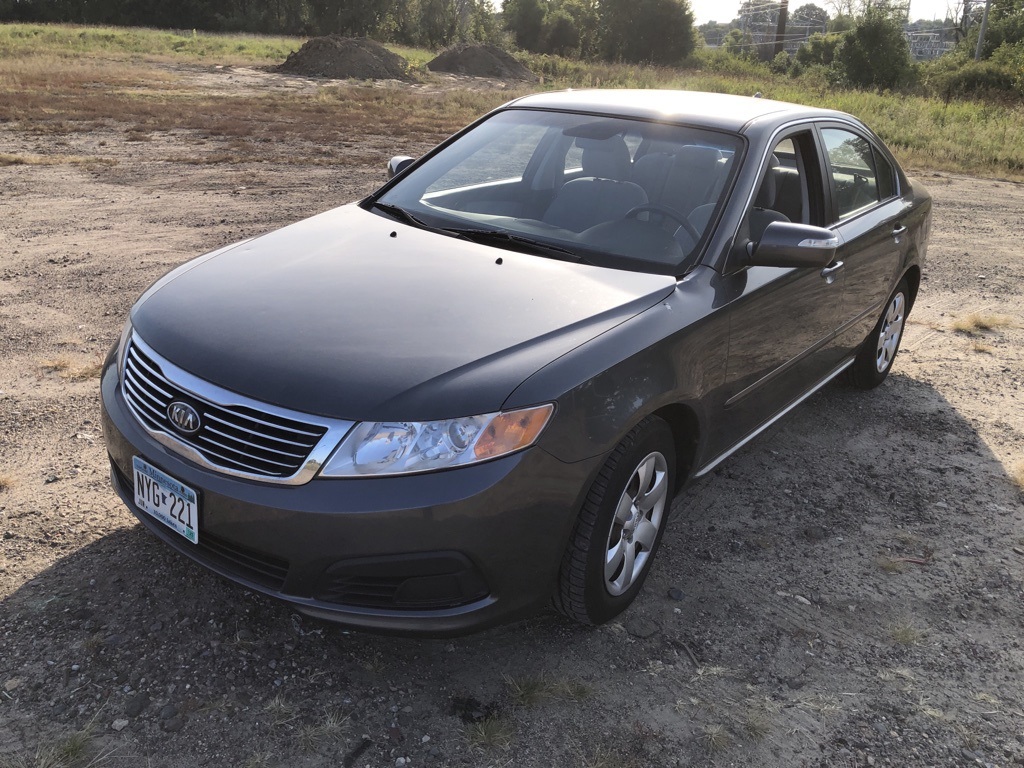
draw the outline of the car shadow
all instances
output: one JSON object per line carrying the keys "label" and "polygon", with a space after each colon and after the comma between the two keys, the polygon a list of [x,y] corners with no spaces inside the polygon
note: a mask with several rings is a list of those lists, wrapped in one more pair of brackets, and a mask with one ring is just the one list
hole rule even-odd
{"label": "car shadow", "polygon": [[[414,639],[353,633],[309,618],[221,579],[163,545],[138,525],[118,530],[58,560],[2,601],[0,672],[9,719],[0,736],[25,745],[39,726],[29,713],[45,711],[47,726],[78,728],[91,721],[125,721],[107,737],[134,753],[250,755],[261,750],[301,755],[298,729],[335,710],[351,721],[329,754],[344,764],[369,756],[423,755],[440,760],[464,753],[472,724],[505,718],[533,734],[517,765],[571,763],[600,749],[625,751],[656,766],[665,751],[699,760],[707,751],[701,735],[710,721],[732,722],[708,708],[711,700],[775,699],[782,708],[769,725],[779,745],[801,728],[826,751],[844,749],[858,720],[844,708],[828,722],[791,701],[850,692],[862,708],[889,698],[878,690],[877,670],[927,664],[914,643],[893,638],[898,624],[929,637],[929,652],[961,656],[965,633],[971,634],[977,669],[959,667],[957,684],[1005,661],[1024,615],[1021,600],[1021,495],[973,425],[926,382],[893,374],[882,388],[866,393],[833,384],[676,499],[669,529],[644,591],[632,608],[607,627],[575,627],[552,613],[458,639]],[[930,671],[944,696],[955,696],[940,683],[955,676],[938,667]],[[189,739],[167,747],[169,735],[184,727]]]}

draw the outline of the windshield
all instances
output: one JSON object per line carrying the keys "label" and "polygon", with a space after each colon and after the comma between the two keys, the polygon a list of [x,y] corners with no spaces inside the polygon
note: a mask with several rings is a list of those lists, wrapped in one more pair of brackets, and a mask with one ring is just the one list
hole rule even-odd
{"label": "windshield", "polygon": [[742,141],[736,135],[680,126],[626,119],[543,111],[512,109],[495,114],[418,167],[379,198],[379,202],[404,210],[406,223],[441,228],[494,245],[529,250],[529,243],[547,246],[534,251],[542,255],[568,253],[595,264],[617,268],[680,274],[695,261],[716,211],[729,187]]}

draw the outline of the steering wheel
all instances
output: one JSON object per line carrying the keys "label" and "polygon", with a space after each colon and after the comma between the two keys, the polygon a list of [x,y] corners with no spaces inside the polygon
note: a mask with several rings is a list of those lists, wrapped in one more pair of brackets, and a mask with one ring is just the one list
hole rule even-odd
{"label": "steering wheel", "polygon": [[690,236],[696,244],[702,236],[683,214],[669,207],[656,204],[645,204],[634,207],[625,214],[624,218],[635,218],[641,213],[646,212],[657,213],[678,223]]}

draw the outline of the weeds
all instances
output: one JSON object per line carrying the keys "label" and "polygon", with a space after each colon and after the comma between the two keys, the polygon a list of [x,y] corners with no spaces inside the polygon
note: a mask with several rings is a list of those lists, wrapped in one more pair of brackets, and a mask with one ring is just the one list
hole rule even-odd
{"label": "weeds", "polygon": [[1012,318],[1002,315],[974,312],[953,322],[951,326],[954,331],[972,336],[980,335],[982,332],[996,330],[1002,328],[1010,327],[1014,324]]}
{"label": "weeds", "polygon": [[905,564],[886,555],[880,555],[876,558],[876,562],[879,568],[883,571],[891,574],[902,573],[905,569]]}
{"label": "weeds", "polygon": [[335,711],[328,711],[321,721],[305,726],[299,730],[297,737],[299,748],[305,752],[312,752],[325,742],[336,740],[344,733],[348,718]]}
{"label": "weeds", "polygon": [[102,370],[102,362],[94,362],[79,366],[73,364],[68,358],[60,357],[52,360],[43,361],[40,365],[44,371],[56,373],[63,379],[74,382],[86,381],[98,378]]}
{"label": "weeds", "polygon": [[551,680],[542,677],[536,678],[516,678],[506,675],[504,681],[513,700],[518,705],[528,707],[536,705],[545,700],[552,699],[582,700],[590,695],[590,690],[586,685],[579,681],[565,679]]}
{"label": "weeds", "polygon": [[1017,487],[1020,490],[1024,491],[1024,460],[1019,460],[1011,468],[1009,472],[1009,477],[1013,485]]}
{"label": "weeds", "polygon": [[470,725],[466,728],[465,737],[472,748],[488,747],[504,749],[510,745],[514,736],[514,728],[508,720],[499,716],[492,716]]}
{"label": "weeds", "polygon": [[901,620],[890,626],[889,631],[892,641],[898,645],[911,646],[919,644],[923,639],[925,634],[923,630],[917,627],[913,622],[905,620]]}
{"label": "weeds", "polygon": [[701,737],[701,741],[706,751],[710,754],[717,754],[723,751],[729,746],[730,740],[730,735],[728,730],[724,725],[718,724],[709,724],[704,726]]}
{"label": "weeds", "polygon": [[94,755],[90,754],[92,750],[92,739],[89,725],[82,729],[49,742],[39,744],[33,754],[9,755],[0,756],[0,768],[99,768],[108,764],[113,750]]}
{"label": "weeds", "polygon": [[6,474],[0,474],[0,492],[7,491],[14,487],[15,481],[13,476]]}
{"label": "weeds", "polygon": [[265,704],[264,710],[270,719],[270,724],[274,727],[278,727],[294,721],[299,716],[297,707],[286,700],[283,695],[279,694]]}

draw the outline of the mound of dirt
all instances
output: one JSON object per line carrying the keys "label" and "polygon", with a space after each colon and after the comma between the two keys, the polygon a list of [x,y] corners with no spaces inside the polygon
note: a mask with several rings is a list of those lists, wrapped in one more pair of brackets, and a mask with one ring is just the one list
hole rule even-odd
{"label": "mound of dirt", "polygon": [[445,72],[482,77],[537,81],[537,76],[508,53],[495,46],[487,44],[460,44],[443,52],[426,65],[429,70],[436,72]]}
{"label": "mound of dirt", "polygon": [[310,39],[296,52],[291,53],[283,64],[277,67],[276,71],[284,73],[333,78],[380,79],[412,80],[407,61],[376,42],[366,38],[350,38],[335,34]]}

